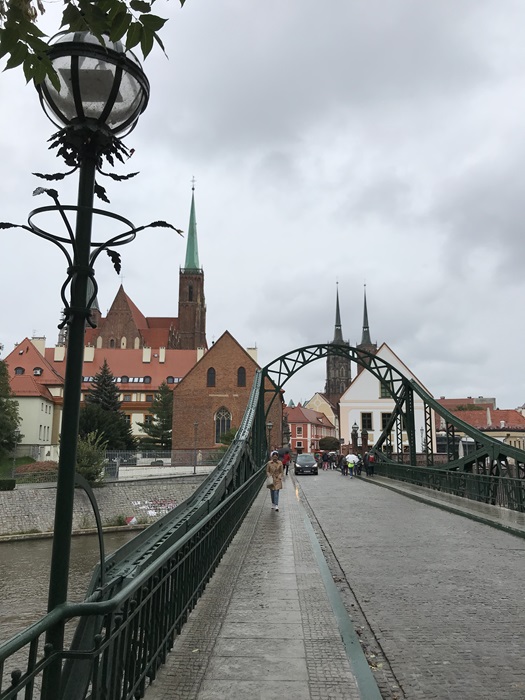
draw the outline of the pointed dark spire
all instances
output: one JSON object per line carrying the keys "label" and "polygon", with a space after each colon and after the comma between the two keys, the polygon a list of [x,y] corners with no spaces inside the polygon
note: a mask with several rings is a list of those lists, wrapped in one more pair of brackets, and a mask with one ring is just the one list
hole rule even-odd
{"label": "pointed dark spire", "polygon": [[367,311],[366,290],[366,283],[364,286],[364,304],[363,327],[362,334],[361,345],[371,346],[372,344],[369,329],[368,315]]}
{"label": "pointed dark spire", "polygon": [[339,300],[338,291],[338,283],[337,282],[336,293],[336,315],[335,324],[334,343],[339,343],[343,342],[341,321],[340,316]]}
{"label": "pointed dark spire", "polygon": [[192,196],[188,232],[186,254],[185,265],[185,269],[191,269],[198,270],[200,269],[197,238],[197,228],[195,212],[195,203],[194,198],[195,184],[195,180],[193,177],[192,184]]}

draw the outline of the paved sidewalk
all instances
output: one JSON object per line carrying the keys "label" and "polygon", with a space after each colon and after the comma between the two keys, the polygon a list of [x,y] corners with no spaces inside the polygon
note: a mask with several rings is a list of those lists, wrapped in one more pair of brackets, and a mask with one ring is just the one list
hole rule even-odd
{"label": "paved sidewalk", "polygon": [[365,481],[379,485],[419,501],[491,526],[520,537],[525,537],[525,513],[511,510],[495,505],[488,504],[420,486],[379,476],[370,477],[360,476]]}
{"label": "paved sidewalk", "polygon": [[269,492],[263,488],[189,619],[153,685],[146,692],[146,700],[322,700],[380,700],[379,692],[333,582],[291,478],[286,478],[278,513],[271,510]]}

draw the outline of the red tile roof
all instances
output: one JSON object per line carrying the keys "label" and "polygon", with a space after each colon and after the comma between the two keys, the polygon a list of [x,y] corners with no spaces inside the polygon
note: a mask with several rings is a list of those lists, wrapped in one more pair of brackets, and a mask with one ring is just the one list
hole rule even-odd
{"label": "red tile roof", "polygon": [[[197,350],[165,350],[165,363],[159,362],[159,353],[152,351],[150,362],[143,362],[143,350],[130,349],[124,350],[116,349],[95,349],[93,361],[83,363],[83,377],[92,377],[97,374],[106,359],[111,372],[116,377],[142,378],[146,376],[151,377],[151,383],[147,384],[140,382],[132,382],[120,385],[121,390],[127,389],[132,390],[140,387],[145,391],[155,391],[167,377],[182,378],[197,363]],[[51,364],[63,367],[65,362],[55,363],[53,359],[54,349],[49,347],[46,351],[46,356],[51,359]],[[87,388],[88,383],[84,383],[83,388]]]}
{"label": "red tile roof", "polygon": [[308,423],[326,427],[331,428],[335,427],[324,413],[305,408],[299,405],[300,406],[289,408],[291,407],[284,407],[284,412],[289,423]]}
{"label": "red tile roof", "polygon": [[[475,428],[482,430],[503,430],[510,429],[525,430],[525,418],[522,414],[515,410],[508,409],[502,410],[482,408],[482,410],[460,411],[452,411],[453,415]],[[436,414],[437,429],[440,430],[440,419]]]}
{"label": "red tile roof", "polygon": [[31,375],[16,375],[10,379],[11,392],[18,397],[42,397],[53,402],[53,398],[47,387],[37,381],[37,378]]}
{"label": "red tile roof", "polygon": [[[42,369],[42,373],[36,377],[37,382],[44,385],[62,385],[64,380],[65,366],[63,362],[61,367],[56,367],[45,358],[27,337],[22,342],[17,345],[5,359],[8,369],[11,383],[14,377],[27,376],[34,376],[34,369]],[[15,369],[19,367],[24,369],[24,375],[15,375]]]}

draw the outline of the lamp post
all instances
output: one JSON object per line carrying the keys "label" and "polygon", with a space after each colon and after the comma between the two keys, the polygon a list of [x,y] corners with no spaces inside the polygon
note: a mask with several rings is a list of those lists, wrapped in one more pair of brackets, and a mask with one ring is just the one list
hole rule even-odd
{"label": "lamp post", "polygon": [[[133,129],[149,98],[149,85],[138,61],[131,52],[125,52],[121,43],[107,40],[105,45],[87,31],[60,34],[49,44],[48,55],[57,74],[60,86],[58,91],[48,77],[37,87],[43,109],[52,122],[62,127],[55,138],[66,163],[79,171],[77,207],[59,205],[55,198],[56,207],[43,207],[30,213],[29,224],[32,232],[58,245],[67,257],[69,264],[67,281],[62,288],[62,296],[65,306],[65,318],[62,326],[68,325],[68,337],[56,503],[48,605],[48,612],[65,602],[67,597],[75,481],[75,475],[83,363],[85,323],[91,324],[90,311],[97,290],[93,265],[98,254],[109,245],[121,245],[134,239],[137,230],[125,218],[93,208],[96,172],[104,155],[114,156],[122,147],[118,138]],[[117,219],[130,229],[103,244],[91,241],[93,213]],[[35,225],[32,220],[38,214],[58,210],[69,234],[67,238],[47,233]],[[52,698],[60,684],[60,662],[50,665],[44,678],[43,698]],[[61,623],[49,632],[45,642],[57,651],[63,648],[64,627]],[[74,233],[65,211],[77,212]],[[72,244],[73,256],[69,257],[63,243]],[[69,302],[65,297],[67,284],[71,285]],[[91,254],[91,246],[97,246],[97,250]]]}
{"label": "lamp post", "polygon": [[271,433],[273,426],[273,422],[269,421],[266,424],[267,431],[268,437],[268,450],[270,453],[271,449]]}
{"label": "lamp post", "polygon": [[352,451],[355,455],[356,454],[358,449],[358,433],[359,427],[355,421],[352,427],[351,433],[352,445]]}
{"label": "lamp post", "polygon": [[196,474],[197,466],[197,440],[198,428],[199,424],[196,420],[194,423],[194,452],[193,461],[194,467],[193,471],[194,475]]}

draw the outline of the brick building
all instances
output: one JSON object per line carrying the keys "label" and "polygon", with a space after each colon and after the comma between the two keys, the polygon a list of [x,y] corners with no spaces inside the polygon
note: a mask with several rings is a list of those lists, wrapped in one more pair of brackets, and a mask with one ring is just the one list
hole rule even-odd
{"label": "brick building", "polygon": [[[227,330],[209,349],[199,361],[174,388],[173,424],[172,449],[190,449],[195,446],[201,449],[216,448],[220,443],[220,436],[232,428],[239,427],[247,405],[256,370],[260,368],[254,356],[255,350],[246,351]],[[282,403],[280,398],[273,403],[268,419],[273,423],[272,436],[272,444],[282,444]]]}

